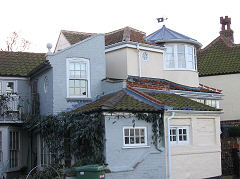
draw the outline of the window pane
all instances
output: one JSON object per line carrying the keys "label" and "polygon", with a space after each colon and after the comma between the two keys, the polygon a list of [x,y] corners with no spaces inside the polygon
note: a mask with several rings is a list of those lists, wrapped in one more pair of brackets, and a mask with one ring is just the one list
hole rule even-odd
{"label": "window pane", "polygon": [[125,136],[129,136],[129,129],[124,129],[124,132]]}
{"label": "window pane", "polygon": [[176,136],[173,136],[173,141],[176,141]]}
{"label": "window pane", "polygon": [[125,137],[125,144],[129,144],[129,137]]}
{"label": "window pane", "polygon": [[179,141],[182,141],[182,136],[180,134],[179,139]]}
{"label": "window pane", "polygon": [[86,78],[86,71],[80,71],[81,74],[80,75],[81,78]]}
{"label": "window pane", "polygon": [[82,71],[86,71],[86,65],[87,64],[83,63],[82,62],[80,70]]}
{"label": "window pane", "polygon": [[74,87],[74,80],[69,80],[69,87]]}
{"label": "window pane", "polygon": [[130,129],[130,136],[134,136],[134,129]]}
{"label": "window pane", "polygon": [[134,137],[130,137],[130,144],[134,144]]}
{"label": "window pane", "polygon": [[144,130],[145,131],[146,130],[142,129],[141,130],[141,136],[144,136],[145,134]]}
{"label": "window pane", "polygon": [[74,78],[75,77],[74,72],[75,71],[70,71],[70,78]]}
{"label": "window pane", "polygon": [[74,80],[75,82],[75,87],[80,87],[80,84],[81,80]]}
{"label": "window pane", "polygon": [[69,93],[70,95],[74,95],[74,88],[69,88]]}
{"label": "window pane", "polygon": [[135,135],[138,136],[139,136],[139,129],[135,129]]}
{"label": "window pane", "polygon": [[74,70],[74,63],[70,63],[69,65],[69,69],[72,70]]}
{"label": "window pane", "polygon": [[177,46],[178,56],[178,68],[186,68],[186,64],[185,53],[185,46],[183,45],[179,45]]}
{"label": "window pane", "polygon": [[179,129],[179,134],[182,134],[182,129]]}
{"label": "window pane", "polygon": [[166,60],[166,67],[169,68],[174,68],[175,67],[174,58],[174,47],[172,46],[166,46],[166,58],[165,56]]}
{"label": "window pane", "polygon": [[13,93],[14,91],[14,83],[12,82],[7,82],[6,85],[6,93]]}
{"label": "window pane", "polygon": [[141,143],[145,143],[145,138],[143,137],[141,137]]}
{"label": "window pane", "polygon": [[81,76],[80,75],[80,71],[75,71],[75,75],[74,78],[80,78]]}
{"label": "window pane", "polygon": [[136,144],[139,144],[140,142],[140,137],[136,137]]}
{"label": "window pane", "polygon": [[81,80],[80,83],[81,83],[81,87],[86,88],[86,81],[85,80]]}
{"label": "window pane", "polygon": [[81,88],[75,88],[75,95],[79,95],[78,96],[81,94],[80,89]]}
{"label": "window pane", "polygon": [[183,129],[183,134],[186,134],[186,129]]}
{"label": "window pane", "polygon": [[73,70],[80,70],[80,63],[75,63],[75,69]]}
{"label": "window pane", "polygon": [[187,141],[187,136],[185,136],[187,135],[183,136],[183,140],[186,141]]}

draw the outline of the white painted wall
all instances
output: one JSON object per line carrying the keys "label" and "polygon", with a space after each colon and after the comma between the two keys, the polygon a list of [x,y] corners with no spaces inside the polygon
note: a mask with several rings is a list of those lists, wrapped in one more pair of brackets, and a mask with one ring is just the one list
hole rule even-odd
{"label": "white painted wall", "polygon": [[201,83],[208,86],[222,90],[224,95],[223,100],[220,100],[220,107],[224,112],[225,113],[221,115],[221,119],[222,121],[235,120],[240,120],[240,112],[239,108],[240,104],[240,95],[239,91],[240,87],[240,74],[229,74],[227,75],[222,75],[212,76],[200,77],[200,83]]}
{"label": "white painted wall", "polygon": [[[170,120],[170,126],[189,126],[189,134],[190,140],[189,144],[171,144],[171,151],[172,173],[172,179],[199,179],[213,177],[221,175],[221,154],[220,131],[220,119],[219,115],[201,114],[175,114],[174,118]],[[166,120],[170,115],[168,112],[165,116],[165,123],[166,125]],[[168,134],[167,129],[165,126],[165,133]],[[166,143],[167,143],[167,134],[165,137]],[[166,145],[166,152],[167,150],[167,144]],[[168,163],[166,168],[168,168]]]}

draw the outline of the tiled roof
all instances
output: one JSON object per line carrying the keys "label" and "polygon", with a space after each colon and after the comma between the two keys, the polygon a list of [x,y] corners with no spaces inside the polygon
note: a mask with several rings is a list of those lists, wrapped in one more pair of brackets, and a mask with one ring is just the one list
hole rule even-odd
{"label": "tiled roof", "polygon": [[203,49],[199,51],[198,51],[197,55],[198,59],[198,66],[199,76],[222,75],[227,74],[237,73],[240,73],[240,45],[233,44],[232,42],[225,37],[221,35]]}
{"label": "tiled roof", "polygon": [[0,51],[0,76],[16,76],[25,77],[34,69],[41,64],[46,60],[45,53],[39,53],[19,52],[14,52]]}
{"label": "tiled roof", "polygon": [[87,33],[83,32],[69,31],[63,30],[61,31],[71,45],[72,45],[85,39],[93,35],[95,35],[95,33]]}
{"label": "tiled roof", "polygon": [[164,25],[162,25],[164,26],[160,29],[154,32],[146,37],[145,40],[152,43],[172,42],[188,42],[197,45],[199,47],[203,46],[196,40],[184,35],[172,30],[168,28]]}
{"label": "tiled roof", "polygon": [[173,108],[173,110],[186,110],[203,111],[219,111],[222,109],[217,109],[213,107],[197,102],[186,97],[185,97],[171,93],[167,92],[161,92],[159,93],[146,93],[149,95],[159,100],[163,101],[167,103],[167,106],[169,106]]}
{"label": "tiled roof", "polygon": [[144,39],[146,35],[145,33],[130,27],[127,27],[111,32],[105,34],[105,44],[106,46],[109,45],[124,41],[129,41],[142,43],[149,44],[153,44],[148,42]]}
{"label": "tiled roof", "polygon": [[220,91],[215,90],[217,89],[205,88],[201,86],[197,87],[191,87],[175,83],[164,79],[152,78],[140,77],[132,76],[128,76],[127,83],[129,85],[132,87],[145,88],[149,89],[162,90],[168,91],[171,90],[178,90],[189,91],[200,92],[215,93],[219,93],[222,91],[218,90]]}
{"label": "tiled roof", "polygon": [[[121,112],[156,112],[160,110],[151,105],[141,101],[133,96],[132,96],[128,94],[123,90],[120,91],[113,94],[107,95],[95,101],[82,106],[70,112],[88,112],[86,113],[100,111]],[[219,111],[222,109],[217,109],[201,103],[199,103],[195,101],[185,97],[168,92],[159,92],[155,93],[151,92],[144,92],[140,91],[135,95],[139,95],[146,100],[146,99],[150,102],[154,102],[156,105],[157,101],[162,103],[158,104],[162,106],[161,110],[162,109],[164,104],[168,109],[169,107],[175,110],[183,110],[206,111]]]}
{"label": "tiled roof", "polygon": [[[146,34],[145,33],[130,27],[126,27],[115,31],[110,32],[105,34],[105,45],[111,45],[120,42],[125,41],[129,41],[143,43],[154,45],[144,40]],[[63,31],[61,31],[71,45],[72,45],[85,39],[91,36],[97,34],[95,33],[90,33],[80,32],[61,30]]]}
{"label": "tiled roof", "polygon": [[93,102],[89,103],[74,110],[71,112],[87,112],[106,111],[123,111],[128,112],[126,111],[137,112],[155,112],[159,110],[150,105],[140,101],[131,96],[127,95],[125,91],[121,90],[122,91],[116,92],[116,93],[104,96],[101,98]]}

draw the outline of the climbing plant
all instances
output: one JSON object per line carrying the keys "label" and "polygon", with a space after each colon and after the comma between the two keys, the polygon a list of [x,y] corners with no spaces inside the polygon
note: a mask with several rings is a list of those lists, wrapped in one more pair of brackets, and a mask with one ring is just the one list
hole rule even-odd
{"label": "climbing plant", "polygon": [[29,129],[39,129],[42,139],[46,142],[48,149],[51,154],[52,159],[52,163],[56,166],[61,167],[62,163],[64,163],[66,167],[71,167],[71,162],[72,156],[82,164],[100,163],[104,163],[104,157],[103,153],[104,147],[104,126],[103,115],[100,113],[89,114],[77,113],[61,113],[61,114],[54,116],[41,117],[30,120],[26,120],[24,123],[24,126]]}
{"label": "climbing plant", "polygon": [[[58,115],[54,116],[51,115],[46,117],[36,117],[33,119],[24,121],[24,126],[28,129],[37,129],[40,131],[42,139],[47,143],[48,149],[51,154],[52,159],[52,163],[59,168],[63,167],[62,164],[64,163],[66,168],[71,167],[71,160],[73,156],[75,160],[77,160],[79,165],[91,164],[104,163],[104,137],[105,133],[104,128],[104,117],[103,113],[99,112],[91,114],[77,113],[62,113]],[[136,120],[143,120],[149,123],[152,123],[153,138],[153,143],[159,151],[158,145],[161,141],[163,137],[163,117],[161,113],[133,113],[133,116],[135,116]],[[126,117],[123,112],[123,115],[113,115],[117,118]],[[135,126],[135,120],[133,120],[133,126]]]}

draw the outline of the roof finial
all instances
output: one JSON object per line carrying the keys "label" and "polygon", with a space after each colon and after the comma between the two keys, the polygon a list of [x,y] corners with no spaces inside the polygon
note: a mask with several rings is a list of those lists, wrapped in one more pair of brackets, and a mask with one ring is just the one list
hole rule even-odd
{"label": "roof finial", "polygon": [[164,21],[168,19],[169,18],[160,17],[162,18],[157,18],[158,23],[164,22]]}
{"label": "roof finial", "polygon": [[52,53],[51,51],[52,45],[51,43],[47,43],[47,46],[46,46],[48,49],[47,55],[53,54]]}

